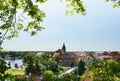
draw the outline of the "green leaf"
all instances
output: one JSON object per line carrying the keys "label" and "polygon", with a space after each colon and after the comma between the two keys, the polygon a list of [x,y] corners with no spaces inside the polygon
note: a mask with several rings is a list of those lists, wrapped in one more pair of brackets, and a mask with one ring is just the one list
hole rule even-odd
{"label": "green leaf", "polygon": [[36,31],[32,31],[31,34],[31,36],[33,36],[37,34],[37,32]]}

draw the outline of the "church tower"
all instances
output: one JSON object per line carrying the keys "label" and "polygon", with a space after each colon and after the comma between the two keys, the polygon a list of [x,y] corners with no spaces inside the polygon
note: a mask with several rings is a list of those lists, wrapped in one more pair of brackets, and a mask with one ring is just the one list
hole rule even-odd
{"label": "church tower", "polygon": [[63,44],[62,51],[63,49],[65,53],[66,51],[66,47],[64,43]]}

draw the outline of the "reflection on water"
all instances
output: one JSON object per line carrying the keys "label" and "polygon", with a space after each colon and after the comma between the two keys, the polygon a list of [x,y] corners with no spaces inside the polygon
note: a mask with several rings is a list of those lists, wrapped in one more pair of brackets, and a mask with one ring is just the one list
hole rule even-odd
{"label": "reflection on water", "polygon": [[14,67],[17,62],[18,67],[19,66],[23,65],[23,59],[18,59],[20,60],[6,60],[4,61],[8,64],[10,61],[11,68],[15,68]]}

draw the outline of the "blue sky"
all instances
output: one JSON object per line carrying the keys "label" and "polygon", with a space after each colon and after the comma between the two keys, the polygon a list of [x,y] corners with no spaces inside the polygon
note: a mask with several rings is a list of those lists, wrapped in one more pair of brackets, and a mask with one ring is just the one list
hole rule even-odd
{"label": "blue sky", "polygon": [[86,5],[87,14],[84,16],[75,14],[74,16],[69,16],[71,15],[65,16],[65,10],[66,10],[64,1],[61,4],[60,0],[48,0],[45,4],[41,6],[44,10],[46,13],[46,18],[45,18],[43,23],[42,24],[45,28],[46,29],[38,33],[39,34],[31,38],[27,33],[23,33],[23,31],[18,38],[15,38],[11,40],[6,40],[3,45],[3,48],[6,50],[19,51],[37,51],[54,51],[62,47],[62,44],[65,43],[68,51],[115,51],[115,50],[119,51],[120,49],[120,22],[120,8],[112,8],[112,4],[111,2],[107,3],[103,1],[105,0],[84,0],[84,4]]}

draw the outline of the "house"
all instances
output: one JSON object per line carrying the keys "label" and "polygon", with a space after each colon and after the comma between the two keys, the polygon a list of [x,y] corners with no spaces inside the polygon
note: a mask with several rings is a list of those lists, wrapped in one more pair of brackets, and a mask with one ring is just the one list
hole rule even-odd
{"label": "house", "polygon": [[111,51],[113,52],[99,52],[97,53],[100,59],[107,60],[113,59],[119,61],[120,63],[120,52],[116,51]]}
{"label": "house", "polygon": [[85,63],[86,68],[87,67],[92,64],[94,58],[93,55],[85,52],[84,51],[81,55],[80,53],[80,60],[83,60]]}

